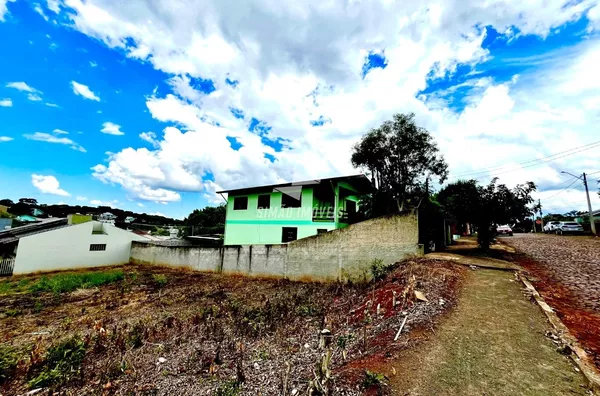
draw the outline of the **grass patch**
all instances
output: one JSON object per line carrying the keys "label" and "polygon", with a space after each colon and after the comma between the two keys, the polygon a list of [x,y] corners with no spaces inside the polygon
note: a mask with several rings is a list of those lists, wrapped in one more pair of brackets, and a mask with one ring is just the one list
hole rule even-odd
{"label": "grass patch", "polygon": [[154,282],[160,287],[163,287],[167,284],[168,280],[166,276],[167,275],[159,274],[154,274],[153,277]]}
{"label": "grass patch", "polygon": [[16,349],[11,347],[5,346],[0,346],[0,384],[3,383],[12,377],[17,367],[18,361],[18,354]]}
{"label": "grass patch", "polygon": [[77,273],[72,273],[58,274],[51,276],[43,276],[29,287],[29,290],[35,292],[52,292],[56,294],[64,293],[79,289],[91,288],[123,280],[124,278],[124,272],[120,270],[114,270],[112,271],[104,271]]}
{"label": "grass patch", "polygon": [[59,344],[50,348],[47,352],[43,360],[34,371],[33,377],[29,380],[28,385],[31,388],[49,387],[64,384],[75,378],[80,377],[81,366],[85,356],[86,350],[85,344],[78,336],[74,336]]}
{"label": "grass patch", "polygon": [[229,381],[222,383],[216,390],[214,394],[216,396],[238,396],[241,390],[240,387],[240,384],[236,381]]}

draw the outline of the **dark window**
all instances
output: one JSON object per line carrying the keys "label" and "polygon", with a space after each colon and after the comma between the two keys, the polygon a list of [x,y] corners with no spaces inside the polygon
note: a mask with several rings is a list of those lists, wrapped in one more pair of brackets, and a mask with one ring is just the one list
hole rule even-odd
{"label": "dark window", "polygon": [[259,195],[258,198],[258,209],[269,209],[270,207],[270,195]]}
{"label": "dark window", "polygon": [[321,234],[326,233],[329,231],[326,229],[317,229],[317,233],[318,235]]}
{"label": "dark window", "polygon": [[89,250],[92,251],[105,251],[107,245],[105,244],[90,244],[90,246]]}
{"label": "dark window", "polygon": [[283,227],[282,230],[282,243],[285,243],[293,241],[297,239],[297,228],[295,227]]}
{"label": "dark window", "polygon": [[298,196],[296,197],[289,194],[283,193],[282,196],[282,207],[285,208],[300,208],[301,206],[301,194],[293,194]]}
{"label": "dark window", "polygon": [[234,210],[246,210],[248,206],[248,197],[238,197],[234,198]]}

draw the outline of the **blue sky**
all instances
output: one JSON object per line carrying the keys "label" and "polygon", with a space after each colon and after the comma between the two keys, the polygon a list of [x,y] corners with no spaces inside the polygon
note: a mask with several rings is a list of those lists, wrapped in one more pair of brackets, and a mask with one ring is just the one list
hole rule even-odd
{"label": "blue sky", "polygon": [[[254,18],[239,18],[214,6],[200,16],[169,8],[166,15],[157,15],[142,2],[133,1],[126,10],[113,1],[52,0],[39,2],[1,0],[0,51],[8,61],[0,62],[0,152],[1,198],[35,197],[42,203],[109,204],[126,209],[181,218],[196,208],[220,202],[215,190],[287,180],[313,178],[356,172],[349,164],[349,148],[365,132],[397,112],[415,111],[419,121],[435,135],[455,174],[475,174],[491,167],[506,166],[508,184],[534,179],[550,197],[555,195],[563,184],[560,161],[518,171],[520,161],[541,157],[595,141],[593,128],[598,116],[596,97],[580,79],[597,52],[596,20],[597,6],[594,2],[564,3],[552,14],[505,4],[509,16],[499,21],[492,10],[482,9],[469,20],[457,19],[455,24],[437,23],[442,19],[463,18],[449,6],[434,13],[434,6],[416,10],[431,20],[430,24],[417,19],[407,30],[380,5],[364,11],[364,19],[356,20],[342,7],[325,10],[329,18],[341,18],[335,28],[323,29],[318,9],[304,19],[292,9],[279,21],[275,12],[268,17],[279,34],[273,39],[259,21],[272,11],[259,0],[255,1]],[[554,198],[556,210],[580,204],[577,185]],[[600,170],[586,150],[578,156],[573,172]],[[582,103],[566,116],[558,115],[567,105]],[[547,122],[555,116],[562,120],[575,117],[568,125]],[[385,18],[377,25],[368,18],[379,12]],[[399,9],[394,12],[411,15],[416,11]],[[572,144],[563,142],[572,133]],[[109,16],[100,18],[99,10]]]}

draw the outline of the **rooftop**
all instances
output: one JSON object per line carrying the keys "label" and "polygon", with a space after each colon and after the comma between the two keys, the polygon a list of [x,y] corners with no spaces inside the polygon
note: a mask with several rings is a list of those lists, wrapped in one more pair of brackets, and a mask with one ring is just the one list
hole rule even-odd
{"label": "rooftop", "polygon": [[356,175],[342,176],[338,177],[318,179],[303,181],[285,183],[259,186],[248,187],[236,189],[217,191],[217,193],[242,194],[248,194],[263,191],[269,189],[277,190],[281,188],[297,186],[313,185],[330,182],[347,182],[351,184],[361,191],[365,192],[369,192],[373,190],[373,187],[370,180],[363,174],[358,174]]}
{"label": "rooftop", "polygon": [[19,238],[51,230],[68,226],[68,222],[66,218],[48,218],[38,222],[0,231],[0,245],[17,241]]}

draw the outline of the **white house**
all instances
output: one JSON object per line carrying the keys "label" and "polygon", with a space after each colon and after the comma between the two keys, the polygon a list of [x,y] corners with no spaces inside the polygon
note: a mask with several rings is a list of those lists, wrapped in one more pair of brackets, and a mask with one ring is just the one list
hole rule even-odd
{"label": "white house", "polygon": [[18,241],[14,262],[13,274],[20,274],[82,268],[125,264],[129,262],[131,245],[132,241],[144,241],[146,238],[102,222],[91,221],[75,225],[65,225],[61,227],[22,234],[17,237]]}

